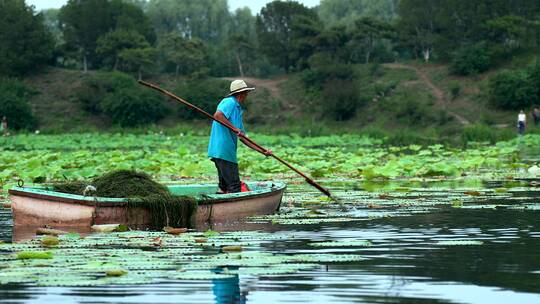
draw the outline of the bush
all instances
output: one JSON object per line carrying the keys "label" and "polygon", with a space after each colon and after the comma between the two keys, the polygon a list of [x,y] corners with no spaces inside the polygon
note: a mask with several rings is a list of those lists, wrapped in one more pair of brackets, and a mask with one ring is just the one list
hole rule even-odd
{"label": "bush", "polygon": [[404,123],[411,125],[426,125],[429,121],[430,112],[426,106],[412,97],[408,97],[403,99],[397,106],[395,109],[395,113],[397,118]]}
{"label": "bush", "polygon": [[453,74],[462,75],[473,75],[487,71],[492,65],[492,57],[486,43],[481,42],[476,44],[462,47],[457,50],[453,55],[452,61],[450,69]]}
{"label": "bush", "polygon": [[150,90],[139,85],[132,76],[118,72],[100,73],[92,76],[85,81],[75,94],[76,101],[79,102],[84,110],[91,113],[96,114],[102,113],[109,117],[114,123],[123,127],[132,127],[156,122],[165,116],[166,110],[163,98],[159,93]]}
{"label": "bush", "polygon": [[515,136],[511,131],[507,130],[501,130],[481,124],[475,124],[473,125],[467,126],[462,130],[461,138],[463,146],[467,146],[468,143],[475,142],[488,142],[492,144],[499,141],[508,140]]}
{"label": "bush", "polygon": [[[181,84],[174,89],[175,94],[211,114],[215,112],[220,101],[226,96],[229,91],[230,82],[223,80],[211,78],[205,79],[189,80]],[[201,114],[185,106],[178,106],[178,114],[181,118],[188,119],[195,119],[202,118]]]}
{"label": "bush", "polygon": [[323,108],[324,112],[330,115],[334,119],[340,121],[347,120],[355,116],[357,107],[359,106],[359,95],[356,87],[353,81],[348,80],[332,79],[334,80],[327,81],[324,87],[323,96]]}
{"label": "bush", "polygon": [[491,104],[499,108],[512,110],[521,109],[536,103],[538,100],[538,89],[530,79],[529,74],[522,70],[513,71],[507,70],[499,73],[489,78],[489,100]]}
{"label": "bush", "polygon": [[310,68],[303,71],[301,75],[302,81],[307,88],[322,90],[324,89],[324,84],[330,79],[351,80],[355,78],[355,73],[353,68],[351,65],[335,62],[331,57],[324,53],[318,53],[309,58],[309,62]]}
{"label": "bush", "polygon": [[540,101],[540,61],[537,61],[526,69],[528,76],[529,81],[531,84],[535,89],[537,97],[537,100]]}
{"label": "bush", "polygon": [[103,113],[112,119],[114,123],[124,127],[131,127],[156,122],[165,116],[165,107],[163,103],[163,99],[155,93],[143,88],[120,88],[113,93],[107,95],[101,104]]}
{"label": "bush", "polygon": [[7,78],[5,79],[0,79],[0,122],[4,115],[7,117],[8,123],[8,128],[16,130],[24,129],[29,130],[34,129],[37,125],[37,120],[33,114],[27,100],[29,96],[37,93],[37,92],[29,88],[20,81],[13,79]]}
{"label": "bush", "polygon": [[451,96],[451,99],[454,100],[458,98],[461,92],[461,87],[459,83],[460,82],[455,81],[450,83],[449,88]]}

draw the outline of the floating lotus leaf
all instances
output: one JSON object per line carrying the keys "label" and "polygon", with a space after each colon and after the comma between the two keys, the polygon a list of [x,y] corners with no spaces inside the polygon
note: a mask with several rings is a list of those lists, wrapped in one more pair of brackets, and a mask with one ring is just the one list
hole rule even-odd
{"label": "floating lotus leaf", "polygon": [[107,276],[114,277],[119,277],[127,274],[129,272],[123,269],[108,269],[110,270],[106,270],[105,273]]}
{"label": "floating lotus leaf", "polygon": [[368,240],[342,239],[344,240],[325,242],[315,242],[309,243],[310,246],[317,247],[368,247],[372,245],[372,243]]}
{"label": "floating lotus leaf", "polygon": [[188,272],[183,272],[169,273],[168,277],[169,279],[182,280],[206,280],[223,279],[232,278],[235,276],[232,274],[216,273],[209,271],[200,271],[198,272],[192,271]]}
{"label": "floating lotus leaf", "polygon": [[21,260],[28,259],[51,259],[54,257],[53,256],[52,252],[46,251],[47,252],[39,251],[24,251],[17,253],[16,257]]}
{"label": "floating lotus leaf", "polygon": [[60,242],[58,238],[53,236],[46,236],[42,238],[41,241],[42,246],[47,247],[56,247]]}
{"label": "floating lotus leaf", "polygon": [[476,240],[445,240],[441,241],[437,241],[436,245],[453,246],[472,245],[481,245],[485,242],[477,240]]}

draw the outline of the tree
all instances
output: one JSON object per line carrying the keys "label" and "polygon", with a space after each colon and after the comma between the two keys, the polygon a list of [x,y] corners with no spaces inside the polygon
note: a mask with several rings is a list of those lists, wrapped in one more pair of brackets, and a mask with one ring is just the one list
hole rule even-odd
{"label": "tree", "polygon": [[143,71],[147,71],[151,70],[154,65],[157,56],[157,52],[155,48],[149,47],[133,48],[128,48],[124,49],[119,53],[119,57],[126,66],[128,70],[132,71],[136,71],[138,74],[138,80],[142,80],[142,75]]}
{"label": "tree", "polygon": [[308,66],[307,60],[316,52],[317,37],[323,31],[323,25],[318,18],[312,18],[311,16],[299,15],[294,18],[291,29],[292,36],[291,55],[291,60],[295,63],[295,67],[302,70]]}
{"label": "tree", "polygon": [[349,63],[351,58],[351,57],[348,53],[348,49],[346,46],[349,42],[351,38],[349,33],[344,25],[335,25],[323,31],[316,37],[316,41],[315,43],[318,53],[323,53],[327,55],[331,60],[333,62]]}
{"label": "tree", "polygon": [[171,32],[179,32],[184,38],[198,38],[207,43],[218,44],[226,41],[229,33],[230,15],[228,9],[227,0],[199,0],[195,1],[189,0],[153,0],[148,3],[147,9],[147,13],[158,35],[162,37]]}
{"label": "tree", "polygon": [[246,8],[237,9],[232,17],[231,23],[235,33],[231,33],[228,38],[227,47],[233,51],[240,75],[244,78],[244,65],[245,61],[251,61],[256,55],[257,48],[256,41],[257,41],[255,25],[255,19],[252,15],[250,9],[246,7]]}
{"label": "tree", "polygon": [[72,50],[78,52],[82,58],[82,65],[85,72],[89,65],[99,66],[100,59],[97,55],[97,42],[99,38],[107,33],[116,29],[131,30],[135,31],[144,36],[148,41],[152,42],[155,40],[155,36],[148,20],[140,8],[135,5],[118,0],[69,0],[67,4],[62,7],[60,11],[59,18],[60,24],[68,50]]}
{"label": "tree", "polygon": [[23,0],[0,0],[0,74],[9,75],[22,75],[42,66],[51,59],[54,46],[52,35],[46,29],[43,22],[43,16],[40,14],[34,14],[32,7],[27,6]]}
{"label": "tree", "polygon": [[77,52],[81,55],[83,70],[86,72],[88,68],[88,62],[93,63],[96,50],[98,38],[114,28],[113,20],[110,15],[109,1],[105,0],[69,0],[67,4],[61,8],[59,16],[60,25],[68,48]]}
{"label": "tree", "polygon": [[365,64],[369,63],[372,54],[375,47],[376,42],[382,39],[387,39],[393,37],[393,29],[389,24],[370,17],[359,18],[355,23],[355,27],[353,31],[352,38],[351,42],[361,50],[363,51],[365,58]]}
{"label": "tree", "polygon": [[535,0],[477,0],[473,1],[459,0],[434,1],[430,0],[401,0],[398,7],[399,17],[398,28],[400,32],[400,37],[403,45],[412,49],[415,54],[422,52],[425,58],[429,59],[433,51],[437,49],[437,57],[443,59],[451,59],[455,50],[465,46],[473,45],[479,41],[485,40],[489,41],[487,47],[498,52],[500,58],[507,57],[516,50],[525,46],[532,48],[536,47],[538,40],[538,29],[535,20],[540,12],[540,2]]}
{"label": "tree", "polygon": [[437,2],[429,0],[401,0],[398,9],[400,17],[397,28],[401,31],[400,36],[403,43],[412,47],[416,57],[420,52],[427,63],[430,60],[438,30],[436,22]]}
{"label": "tree", "polygon": [[184,38],[179,32],[167,34],[159,47],[164,57],[166,64],[172,64],[175,68],[175,75],[178,76],[179,74],[190,75],[203,71],[205,67],[206,47],[202,40],[196,38],[188,39]]}
{"label": "tree", "polygon": [[319,17],[327,24],[331,26],[338,25],[352,26],[358,18],[368,17],[387,22],[393,21],[397,16],[398,0],[322,0],[317,9]]}
{"label": "tree", "polygon": [[27,99],[32,95],[36,94],[37,92],[27,86],[22,82],[13,78],[0,78],[0,119],[6,116],[8,123],[8,128],[16,130],[25,129],[30,130],[36,127],[37,123],[37,120],[33,114]]}
{"label": "tree", "polygon": [[120,61],[120,53],[128,49],[141,49],[150,47],[149,42],[142,35],[135,31],[119,29],[119,30],[112,31],[100,37],[97,42],[97,53],[105,57],[109,62],[113,62],[113,69],[117,71]]}
{"label": "tree", "polygon": [[492,105],[504,109],[515,110],[522,109],[536,103],[538,100],[537,90],[527,71],[521,70],[514,71],[508,70],[504,70],[490,77],[488,85],[489,87],[489,100]]}
{"label": "tree", "polygon": [[41,13],[43,16],[43,21],[47,30],[51,33],[55,43],[57,46],[63,43],[63,38],[62,33],[59,26],[59,21],[58,17],[60,10],[58,9],[45,9],[47,10],[42,10]]}
{"label": "tree", "polygon": [[314,23],[318,22],[318,17],[314,11],[296,2],[289,2],[273,1],[262,8],[261,12],[257,17],[256,27],[262,52],[267,55],[272,62],[283,69],[287,72],[294,68],[299,56],[293,40],[302,37],[297,31],[295,34],[294,20],[302,16],[304,24],[308,23],[306,19],[311,19]]}

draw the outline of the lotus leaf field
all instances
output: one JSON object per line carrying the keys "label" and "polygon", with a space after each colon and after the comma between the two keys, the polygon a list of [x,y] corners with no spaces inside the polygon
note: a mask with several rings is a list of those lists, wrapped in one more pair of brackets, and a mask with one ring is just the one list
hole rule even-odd
{"label": "lotus leaf field", "polygon": [[[465,149],[436,145],[428,146],[412,145],[400,147],[390,147],[383,144],[383,140],[354,135],[340,135],[316,137],[253,135],[253,139],[318,180],[342,178],[361,180],[411,179],[435,178],[459,178],[465,176],[475,176],[484,179],[500,179],[536,175],[536,168],[522,161],[523,150],[532,149],[540,143],[540,136],[532,135],[506,142],[501,142],[494,145],[477,144]],[[108,134],[89,133],[62,135],[22,135],[0,138],[0,179],[5,188],[21,180],[26,184],[49,182],[67,179],[87,179],[115,169],[134,169],[146,172],[163,181],[189,178],[201,180],[214,178],[215,168],[206,156],[207,135],[188,134],[170,135],[156,133],[139,135],[131,134]],[[271,158],[267,158],[243,146],[239,152],[241,174],[247,179],[287,179],[295,176],[288,169]]]}

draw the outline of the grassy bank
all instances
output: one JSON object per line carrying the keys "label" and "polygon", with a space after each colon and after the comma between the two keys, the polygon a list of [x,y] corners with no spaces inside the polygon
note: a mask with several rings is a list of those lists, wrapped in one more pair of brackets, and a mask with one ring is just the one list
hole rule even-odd
{"label": "grassy bank", "polygon": [[[403,64],[375,65],[358,65],[354,67],[356,89],[360,100],[349,120],[335,121],[321,108],[321,104],[336,102],[323,96],[320,91],[307,89],[303,81],[303,75],[299,73],[268,80],[250,79],[258,87],[248,100],[245,118],[249,130],[265,134],[298,134],[302,136],[313,136],[349,133],[364,134],[374,138],[380,138],[391,145],[406,145],[412,143],[429,144],[439,142],[462,146],[471,141],[495,142],[515,137],[515,112],[494,110],[486,102],[484,93],[487,74],[473,77],[457,77],[450,75],[445,65],[426,65],[413,62]],[[150,131],[171,133],[195,131],[208,134],[209,122],[189,119],[178,113],[186,110],[183,106],[172,101],[166,101],[167,115],[157,123],[136,128],[121,128],[105,115],[85,112],[77,101],[76,93],[86,80],[98,72],[83,73],[79,71],[54,68],[49,68],[45,73],[28,77],[23,81],[38,92],[29,99],[33,111],[37,117],[40,133],[89,132],[115,132],[142,133]],[[148,80],[161,84],[168,89],[180,87],[189,80],[164,75]],[[214,86],[219,83],[225,95],[229,79],[224,79],[219,82],[208,82]],[[203,103],[218,103],[219,97],[215,101],[204,99]],[[467,125],[455,117],[464,117]],[[197,105],[201,103],[197,100],[189,100]],[[433,87],[441,91],[442,96],[435,91]],[[185,97],[181,90],[178,95]],[[426,77],[432,84],[426,83]],[[538,132],[530,128],[530,132]],[[217,90],[213,87],[207,90]],[[200,90],[205,91],[204,85]]]}

